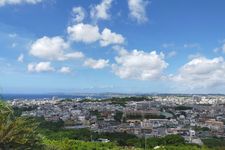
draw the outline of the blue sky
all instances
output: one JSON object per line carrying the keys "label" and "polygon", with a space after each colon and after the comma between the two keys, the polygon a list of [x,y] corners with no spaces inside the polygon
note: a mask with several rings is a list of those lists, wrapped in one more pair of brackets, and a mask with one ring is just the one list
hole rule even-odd
{"label": "blue sky", "polygon": [[0,0],[0,85],[1,93],[37,93],[60,92],[70,93],[81,92],[120,92],[129,93],[133,92],[142,93],[150,93],[154,92],[163,93],[225,93],[225,62],[224,58],[225,50],[225,13],[225,0],[188,0],[184,1],[176,0],[167,1],[163,0],[65,0]]}

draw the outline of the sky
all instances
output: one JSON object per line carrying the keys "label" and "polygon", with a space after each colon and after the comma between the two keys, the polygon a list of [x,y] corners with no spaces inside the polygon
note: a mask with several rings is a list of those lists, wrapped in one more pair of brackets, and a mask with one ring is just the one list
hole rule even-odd
{"label": "sky", "polygon": [[172,0],[168,1],[162,0],[0,0],[0,93],[52,93],[56,92],[67,93],[82,93],[87,92],[94,93],[109,92],[132,93],[215,93],[225,94],[225,18],[224,0]]}

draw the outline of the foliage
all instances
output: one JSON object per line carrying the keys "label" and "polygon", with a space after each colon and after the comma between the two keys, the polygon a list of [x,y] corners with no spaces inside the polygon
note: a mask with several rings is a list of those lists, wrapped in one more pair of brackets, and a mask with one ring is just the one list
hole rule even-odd
{"label": "foliage", "polygon": [[221,147],[225,147],[225,139],[223,138],[219,138],[214,137],[210,138],[202,139],[203,143],[210,148]]}
{"label": "foliage", "polygon": [[152,137],[147,139],[147,147],[152,148],[156,146],[162,145],[166,146],[164,145],[175,145],[173,146],[184,145],[185,143],[185,142],[184,138],[178,135],[168,135],[164,137]]}
{"label": "foliage", "polygon": [[148,114],[144,115],[144,118],[149,119],[165,119],[165,116],[161,115],[157,115]]}
{"label": "foliage", "polygon": [[115,97],[108,99],[106,99],[106,101],[110,101],[112,104],[116,105],[117,104],[122,106],[125,107],[125,104],[126,106],[127,102],[132,101],[138,101],[149,100],[153,100],[146,97],[141,97],[143,96],[139,97],[125,97],[121,98]]}
{"label": "foliage", "polygon": [[166,136],[162,138],[161,138],[164,143],[164,145],[173,145],[178,146],[176,145],[181,145],[185,144],[185,139],[182,137],[178,135],[168,135]]}
{"label": "foliage", "polygon": [[[103,138],[108,139],[113,142],[116,143],[121,146],[130,146],[139,145],[140,139],[134,135],[129,134],[125,133],[99,133],[93,132],[88,129],[73,129],[67,130],[63,129],[55,130],[55,131],[47,129],[40,129],[40,133],[46,137],[47,139],[54,140],[59,140],[68,139],[75,140],[90,141],[94,140],[95,141],[100,138]],[[135,141],[137,143],[131,143],[131,141]],[[124,138],[121,138],[122,137]]]}
{"label": "foliage", "polygon": [[[85,142],[74,140],[65,139],[60,141],[52,140],[45,139],[44,142],[45,146],[46,144],[46,149],[51,150],[127,150],[131,148],[129,148],[116,146],[116,145],[112,143],[108,143],[92,142]],[[132,148],[134,149],[132,150],[138,150],[136,149]]]}
{"label": "foliage", "polygon": [[174,110],[192,110],[193,108],[192,107],[184,106],[178,106],[174,108],[176,109]]}
{"label": "foliage", "polygon": [[130,118],[131,120],[133,119],[137,120],[135,119],[139,120],[143,120],[144,118],[144,116],[140,114],[130,114],[128,115],[127,113],[126,118],[127,119],[129,120]]}
{"label": "foliage", "polygon": [[13,107],[13,109],[14,115],[19,117],[20,115],[21,117],[22,112],[25,111],[31,111],[37,109],[37,106],[35,105],[33,106],[29,106],[17,107]]}
{"label": "foliage", "polygon": [[90,113],[92,116],[96,116],[98,120],[102,120],[103,118],[101,116],[100,112],[97,110],[91,110]]}
{"label": "foliage", "polygon": [[86,129],[73,129],[67,130],[63,129],[55,131],[51,130],[48,130],[42,129],[41,133],[47,138],[49,139],[56,140],[69,139],[79,140],[86,141],[91,141],[91,136],[93,135],[94,137],[94,132],[92,135],[92,132],[90,130]]}
{"label": "foliage", "polygon": [[73,100],[69,98],[67,98],[60,101],[61,102],[73,102]]}
{"label": "foliage", "polygon": [[33,147],[33,148],[41,146],[40,143],[40,139],[36,130],[38,125],[34,120],[30,118],[20,117],[15,117],[12,108],[3,102],[0,101],[0,149],[24,149]]}
{"label": "foliage", "polygon": [[119,133],[113,132],[115,133],[101,133],[97,134],[97,138],[104,138],[108,139],[113,142],[116,143],[121,146],[134,146],[134,143],[130,143],[130,140],[135,140],[133,141],[139,142],[139,140],[137,136],[131,134],[123,133]]}
{"label": "foliage", "polygon": [[206,147],[202,147],[187,145],[182,145],[178,146],[161,146],[158,148],[156,149],[159,150],[210,150],[210,149]]}
{"label": "foliage", "polygon": [[120,111],[116,111],[114,118],[116,121],[121,122],[122,120],[123,114],[124,113]]}
{"label": "foliage", "polygon": [[125,104],[126,106],[127,102],[132,101],[142,101],[146,100],[147,101],[151,101],[152,99],[153,98],[149,98],[144,96],[134,96],[132,97],[114,97],[105,99],[98,101],[100,100],[95,100],[85,99],[81,101],[79,101],[80,103],[85,102],[110,102],[111,104],[118,105],[125,107]]}
{"label": "foliage", "polygon": [[197,131],[209,131],[211,130],[207,127],[203,127],[198,126],[194,127],[194,130]]}
{"label": "foliage", "polygon": [[147,119],[165,119],[165,116],[161,115],[147,114],[128,114],[130,115],[126,115],[126,119],[136,119],[140,120]]}
{"label": "foliage", "polygon": [[37,117],[33,119],[37,120],[35,121],[39,123],[39,129],[43,129],[50,130],[54,131],[62,129],[64,126],[64,121],[60,120],[56,121],[46,121],[44,117]]}

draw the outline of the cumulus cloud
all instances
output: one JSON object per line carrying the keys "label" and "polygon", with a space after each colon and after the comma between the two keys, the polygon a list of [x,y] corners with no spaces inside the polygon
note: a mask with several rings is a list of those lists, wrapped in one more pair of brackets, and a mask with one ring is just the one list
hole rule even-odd
{"label": "cumulus cloud", "polygon": [[130,52],[125,52],[123,48],[122,54],[121,52],[120,55],[115,58],[116,64],[113,64],[113,72],[118,76],[121,78],[126,79],[148,80],[152,80],[161,78],[162,77],[162,73],[165,68],[169,65],[165,62],[163,53],[158,54],[154,51],[148,53],[143,51],[138,50],[134,50]]}
{"label": "cumulus cloud", "polygon": [[120,55],[124,55],[128,54],[128,52],[124,47],[117,45],[116,45],[112,47],[115,51],[118,51],[116,52]]}
{"label": "cumulus cloud", "polygon": [[71,71],[70,67],[61,67],[59,70],[60,74],[61,73],[67,74],[72,72]]}
{"label": "cumulus cloud", "polygon": [[72,10],[72,21],[76,23],[79,23],[83,21],[85,17],[85,12],[83,8],[81,7],[74,7]]}
{"label": "cumulus cloud", "polygon": [[24,55],[22,54],[21,53],[17,59],[17,61],[23,63],[24,59]]}
{"label": "cumulus cloud", "polygon": [[81,52],[73,52],[65,54],[64,55],[63,59],[64,58],[63,60],[72,59],[77,59],[85,57],[83,56],[85,55]]}
{"label": "cumulus cloud", "polygon": [[0,0],[0,6],[9,5],[24,4],[22,3],[32,4],[36,4],[42,2],[42,0]]}
{"label": "cumulus cloud", "polygon": [[29,72],[39,72],[37,73],[44,72],[48,72],[56,70],[54,69],[55,68],[51,66],[51,62],[40,62],[38,63],[32,63],[28,64],[28,68],[27,66]]}
{"label": "cumulus cloud", "polygon": [[76,52],[66,53],[64,52],[69,49],[70,45],[66,42],[65,43],[64,39],[58,36],[54,37],[47,37],[45,36],[41,38],[36,40],[34,43],[32,43],[30,50],[30,54],[36,57],[49,60],[59,60],[61,61],[71,59],[82,58],[83,56],[84,55],[80,52]]}
{"label": "cumulus cloud", "polygon": [[102,33],[101,36],[100,45],[104,47],[105,46],[107,46],[111,44],[120,44],[124,43],[125,39],[124,38],[121,34],[118,34],[111,32],[111,30],[107,28],[105,28]]}
{"label": "cumulus cloud", "polygon": [[99,41],[101,46],[104,47],[113,44],[123,44],[125,40],[125,38],[120,34],[115,33],[110,30],[111,29],[105,28],[101,34],[97,25],[93,25],[80,23],[72,26],[67,27],[67,31],[71,40],[74,41],[78,42],[91,43]]}
{"label": "cumulus cloud", "polygon": [[148,21],[147,15],[146,12],[146,8],[149,2],[145,0],[128,0],[128,5],[130,13],[130,16],[131,18],[139,23],[143,23],[147,21]]}
{"label": "cumulus cloud", "polygon": [[53,37],[52,38],[44,36],[44,37],[41,38],[35,41],[31,46],[30,54],[37,57],[42,58],[51,59],[49,60],[57,59],[61,60],[64,55],[63,56],[64,50],[65,50],[69,48],[69,44],[67,43],[60,37],[59,36]]}
{"label": "cumulus cloud", "polygon": [[100,35],[98,26],[94,26],[89,24],[78,23],[80,24],[72,25],[74,26],[69,26],[67,29],[67,31],[71,40],[78,42],[90,43],[95,42],[99,40],[101,35]]}
{"label": "cumulus cloud", "polygon": [[88,59],[84,62],[84,65],[93,69],[102,69],[108,66],[109,64],[108,65],[109,61],[110,60],[101,59],[97,59],[99,60],[91,59],[92,58]]}
{"label": "cumulus cloud", "polygon": [[98,19],[105,20],[106,20],[110,18],[109,10],[111,7],[112,1],[114,0],[101,0],[103,1],[99,4],[93,7],[92,8],[90,12],[91,18],[95,19],[96,20],[100,20]]}
{"label": "cumulus cloud", "polygon": [[187,87],[191,89],[198,88],[205,88],[223,85],[225,82],[225,62],[223,58],[222,57],[218,57],[211,59],[206,58],[201,56],[202,57],[198,57],[194,58],[184,65],[179,69],[179,73],[177,75],[171,76],[172,80],[177,82],[180,84],[185,85],[185,87]]}

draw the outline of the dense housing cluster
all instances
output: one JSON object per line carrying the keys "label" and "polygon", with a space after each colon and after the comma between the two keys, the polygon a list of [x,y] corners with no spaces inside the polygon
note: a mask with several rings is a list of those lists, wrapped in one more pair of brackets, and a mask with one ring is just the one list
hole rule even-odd
{"label": "dense housing cluster", "polygon": [[22,116],[44,117],[47,121],[56,121],[63,120],[66,129],[73,129],[88,128],[94,132],[103,133],[109,133],[116,132],[133,134],[139,137],[164,137],[167,135],[178,134],[184,137],[187,142],[201,145],[203,144],[202,139],[209,137],[225,137],[224,129],[225,113],[224,107],[225,101],[225,97],[221,96],[148,96],[144,97],[117,97],[105,99],[56,99],[58,98],[39,100],[16,100],[8,101],[13,107],[20,108]]}

